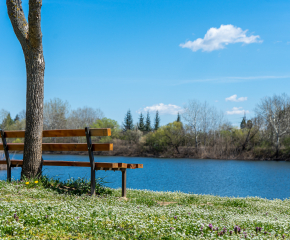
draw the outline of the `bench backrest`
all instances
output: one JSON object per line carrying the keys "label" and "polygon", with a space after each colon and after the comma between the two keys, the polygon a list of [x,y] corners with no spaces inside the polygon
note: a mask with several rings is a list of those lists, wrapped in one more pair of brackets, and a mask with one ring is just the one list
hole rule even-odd
{"label": "bench backrest", "polygon": [[[88,151],[88,147],[87,143],[42,143],[42,151]],[[43,130],[43,137],[81,137],[86,136],[86,129],[66,129],[62,130]],[[25,131],[1,131],[1,138],[25,138]],[[101,144],[92,144],[92,151],[113,151],[113,143],[103,143]],[[111,128],[105,128],[103,129],[89,129],[90,136],[111,136]],[[24,147],[24,143],[7,143],[8,150],[17,151],[23,151]],[[0,150],[4,150],[3,143],[0,146]]]}
{"label": "bench backrest", "polygon": [[[54,130],[43,130],[43,137],[71,137],[86,136],[85,129],[58,129]],[[111,129],[109,128],[104,128],[102,129],[90,129],[90,135],[93,136],[111,136]],[[4,137],[7,138],[24,138],[25,136],[25,131],[23,130],[19,131],[4,131]]]}

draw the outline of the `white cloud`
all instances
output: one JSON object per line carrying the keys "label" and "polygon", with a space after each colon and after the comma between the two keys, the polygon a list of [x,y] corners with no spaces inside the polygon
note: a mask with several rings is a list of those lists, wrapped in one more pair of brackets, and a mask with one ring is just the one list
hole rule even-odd
{"label": "white cloud", "polygon": [[225,99],[226,101],[239,102],[247,101],[247,97],[243,97],[237,98],[237,95],[236,94],[232,96]]}
{"label": "white cloud", "polygon": [[179,46],[183,48],[188,48],[195,52],[201,49],[204,51],[210,52],[216,50],[225,48],[225,44],[226,45],[233,43],[237,43],[240,42],[246,44],[254,43],[258,42],[262,42],[262,40],[259,40],[260,36],[258,35],[254,35],[246,36],[246,34],[248,30],[242,30],[241,28],[233,26],[234,25],[228,24],[230,25],[221,25],[220,28],[210,28],[205,35],[203,39],[199,38],[194,41],[188,41],[185,43],[181,43]]}
{"label": "white cloud", "polygon": [[138,112],[148,112],[146,111],[152,112],[156,112],[158,109],[159,114],[168,114],[175,115],[179,112],[180,113],[182,112],[182,108],[176,105],[171,104],[165,105],[167,104],[159,103],[161,104],[151,105],[153,106],[148,106]]}
{"label": "white cloud", "polygon": [[244,110],[243,107],[234,107],[232,110],[228,111],[225,112],[229,115],[241,115],[245,113],[249,113],[249,112],[248,110]]}

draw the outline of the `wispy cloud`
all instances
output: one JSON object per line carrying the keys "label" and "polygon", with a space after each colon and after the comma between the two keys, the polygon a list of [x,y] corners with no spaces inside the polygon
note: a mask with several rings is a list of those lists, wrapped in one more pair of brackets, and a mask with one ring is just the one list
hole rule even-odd
{"label": "wispy cloud", "polygon": [[172,85],[179,85],[193,83],[201,82],[206,82],[225,83],[243,82],[248,81],[257,81],[273,79],[283,79],[290,78],[290,74],[289,76],[257,76],[239,77],[223,77],[204,79],[198,79],[186,80],[175,83]]}
{"label": "wispy cloud", "polygon": [[237,95],[236,94],[232,96],[225,99],[226,101],[239,102],[247,101],[247,97],[243,97],[237,98]]}
{"label": "wispy cloud", "polygon": [[171,104],[167,104],[159,103],[161,104],[157,104],[150,106],[148,106],[144,108],[139,110],[138,113],[143,112],[148,112],[146,111],[152,112],[156,112],[158,109],[159,114],[163,115],[166,114],[175,115],[179,112],[182,112],[182,108],[179,106]]}
{"label": "wispy cloud", "polygon": [[233,107],[233,109],[229,111],[227,111],[225,112],[229,115],[241,115],[245,113],[249,113],[249,112],[248,110],[244,110],[243,107]]}
{"label": "wispy cloud", "polygon": [[240,28],[234,26],[230,24],[228,25],[221,25],[220,28],[210,28],[205,35],[203,39],[199,38],[193,41],[188,41],[179,45],[180,47],[184,48],[188,48],[195,52],[199,50],[210,52],[216,50],[220,49],[224,49],[226,45],[236,43],[241,43],[248,44],[253,43],[262,42],[259,35],[253,35],[247,36],[246,34],[248,30],[243,30]]}

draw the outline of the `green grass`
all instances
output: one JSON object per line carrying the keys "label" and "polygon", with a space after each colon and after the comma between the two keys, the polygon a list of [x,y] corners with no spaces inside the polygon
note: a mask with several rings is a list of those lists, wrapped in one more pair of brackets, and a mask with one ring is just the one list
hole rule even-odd
{"label": "green grass", "polygon": [[14,181],[10,183],[0,180],[0,239],[218,239],[284,239],[290,239],[289,228],[290,200],[269,200],[258,198],[231,198],[203,195],[186,194],[178,192],[159,192],[135,190],[127,190],[128,201],[120,199],[121,191],[102,187],[103,183],[101,179],[97,188],[99,195],[91,198],[88,194],[90,182],[82,179],[74,180],[70,179],[65,183],[44,177],[37,183],[30,181],[27,185],[23,182]]}

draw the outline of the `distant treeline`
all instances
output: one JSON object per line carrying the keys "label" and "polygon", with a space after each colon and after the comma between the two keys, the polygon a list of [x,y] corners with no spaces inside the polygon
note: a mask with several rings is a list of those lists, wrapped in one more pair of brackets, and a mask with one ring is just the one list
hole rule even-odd
{"label": "distant treeline", "polygon": [[[113,134],[109,137],[96,137],[92,140],[99,142],[114,142],[114,152],[98,153],[107,155],[140,156],[171,157],[226,159],[289,159],[290,155],[290,100],[287,94],[262,98],[255,110],[256,116],[251,119],[243,118],[239,127],[233,127],[223,114],[206,102],[202,103],[196,100],[191,100],[177,116],[176,121],[160,127],[160,117],[157,110],[152,124],[149,113],[140,113],[138,121],[134,124],[130,109],[125,115],[124,121],[121,126],[115,120],[104,117],[103,113],[99,108],[95,109],[87,107],[70,110],[69,104],[57,98],[46,102],[44,106],[44,129],[76,129],[88,126],[95,128],[111,128]],[[1,119],[1,128],[8,130],[25,130],[25,111],[20,112],[13,120],[8,111],[1,110],[0,115]],[[43,142],[85,142],[84,138],[46,138]],[[24,139],[12,139],[13,142],[22,142]]]}

